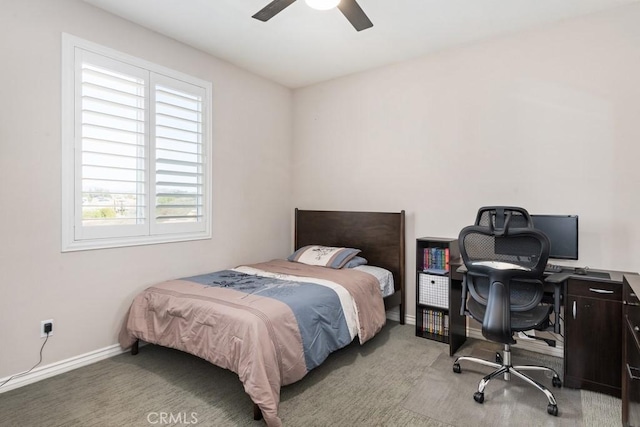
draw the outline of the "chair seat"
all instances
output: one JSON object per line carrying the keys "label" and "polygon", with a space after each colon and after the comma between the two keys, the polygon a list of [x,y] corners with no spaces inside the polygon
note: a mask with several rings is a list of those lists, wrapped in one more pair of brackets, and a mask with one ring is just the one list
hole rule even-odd
{"label": "chair seat", "polygon": [[[525,312],[511,312],[511,329],[513,332],[524,331],[533,329],[542,330],[549,327],[549,316],[553,309],[553,306],[549,305],[539,305],[534,308]],[[467,302],[467,309],[468,311],[474,319],[482,323],[485,315],[486,306],[478,303],[473,298],[469,298]]]}

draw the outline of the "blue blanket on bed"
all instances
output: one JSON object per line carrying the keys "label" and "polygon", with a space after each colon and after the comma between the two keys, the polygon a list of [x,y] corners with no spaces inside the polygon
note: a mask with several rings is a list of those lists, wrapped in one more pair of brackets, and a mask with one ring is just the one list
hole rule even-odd
{"label": "blue blanket on bed", "polygon": [[351,343],[351,338],[339,298],[334,290],[326,286],[305,282],[297,282],[247,274],[230,270],[224,270],[211,273],[182,279],[208,286],[225,287],[249,294],[253,294],[275,299],[285,303],[292,311],[296,318],[302,339],[307,370],[311,370],[322,363],[330,353]]}

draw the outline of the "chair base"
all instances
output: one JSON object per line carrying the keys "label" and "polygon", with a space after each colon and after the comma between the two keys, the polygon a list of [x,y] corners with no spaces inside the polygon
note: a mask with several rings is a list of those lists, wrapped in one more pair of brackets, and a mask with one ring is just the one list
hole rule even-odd
{"label": "chair base", "polygon": [[453,365],[453,370],[456,374],[461,372],[460,361],[468,361],[495,368],[495,370],[480,380],[477,392],[474,395],[474,400],[479,403],[484,403],[484,390],[488,383],[494,378],[503,375],[504,380],[509,381],[512,374],[544,393],[548,400],[547,412],[552,415],[557,416],[558,412],[557,403],[554,396],[546,387],[521,371],[546,371],[553,374],[552,381],[553,387],[561,387],[562,383],[557,372],[554,369],[542,366],[531,365],[511,366],[511,358],[510,345],[505,344],[502,357],[499,353],[496,353],[496,362],[491,362],[486,360],[468,356],[462,356],[457,358]]}

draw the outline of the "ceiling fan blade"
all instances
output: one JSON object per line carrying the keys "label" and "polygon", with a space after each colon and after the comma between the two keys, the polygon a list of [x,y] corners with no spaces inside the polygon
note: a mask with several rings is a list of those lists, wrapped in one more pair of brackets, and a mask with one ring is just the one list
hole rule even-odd
{"label": "ceiling fan blade", "polygon": [[272,18],[277,14],[297,0],[274,0],[262,9],[252,16],[252,17],[261,21],[265,22]]}
{"label": "ceiling fan blade", "polygon": [[355,0],[342,0],[337,6],[350,23],[352,24],[357,31],[361,31],[368,28],[372,27],[373,23],[369,19],[362,9]]}

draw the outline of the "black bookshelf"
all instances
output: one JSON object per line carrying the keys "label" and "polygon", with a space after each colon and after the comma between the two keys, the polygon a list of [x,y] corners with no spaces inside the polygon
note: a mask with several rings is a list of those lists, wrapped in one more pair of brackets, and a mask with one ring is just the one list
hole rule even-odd
{"label": "black bookshelf", "polygon": [[[451,354],[457,349],[458,345],[455,335],[466,328],[466,323],[464,316],[460,316],[459,310],[460,302],[455,300],[460,298],[460,293],[455,291],[460,283],[457,279],[452,284],[452,278],[456,276],[454,269],[458,268],[460,261],[459,247],[457,239],[430,237],[423,237],[416,240],[416,336],[445,343],[450,344]],[[455,307],[459,307],[456,312]]]}

